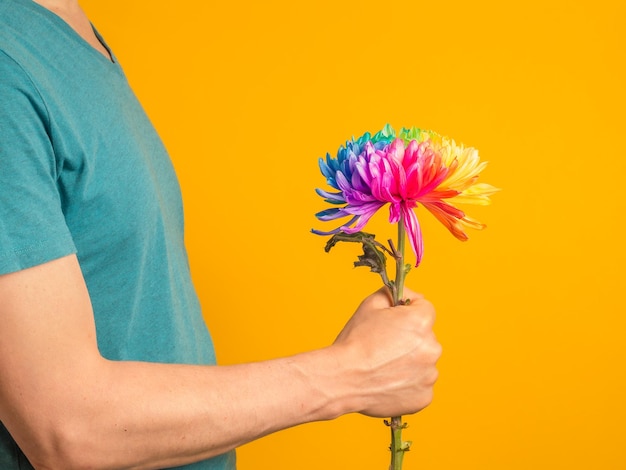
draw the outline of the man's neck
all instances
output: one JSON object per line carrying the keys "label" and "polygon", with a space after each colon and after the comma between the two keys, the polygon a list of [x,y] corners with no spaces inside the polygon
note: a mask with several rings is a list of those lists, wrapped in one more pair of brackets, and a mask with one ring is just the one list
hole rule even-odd
{"label": "man's neck", "polygon": [[100,41],[96,36],[89,20],[79,4],[77,0],[32,0],[35,2],[54,13],[61,18],[70,26],[86,41],[96,50],[110,60],[112,59],[110,54]]}
{"label": "man's neck", "polygon": [[33,1],[50,10],[62,17],[69,14],[76,14],[77,11],[82,11],[80,6],[77,0],[33,0]]}

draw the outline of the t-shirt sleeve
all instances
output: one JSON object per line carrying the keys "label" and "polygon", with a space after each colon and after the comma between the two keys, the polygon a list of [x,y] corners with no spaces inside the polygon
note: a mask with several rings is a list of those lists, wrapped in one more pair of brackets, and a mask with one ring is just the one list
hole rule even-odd
{"label": "t-shirt sleeve", "polygon": [[62,195],[57,182],[62,163],[56,160],[46,107],[26,72],[8,56],[0,50],[0,274],[17,271],[77,252],[63,215]]}

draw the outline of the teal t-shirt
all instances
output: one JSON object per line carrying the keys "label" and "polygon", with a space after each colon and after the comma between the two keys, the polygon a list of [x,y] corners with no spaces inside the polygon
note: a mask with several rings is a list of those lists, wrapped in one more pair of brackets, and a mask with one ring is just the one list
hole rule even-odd
{"label": "teal t-shirt", "polygon": [[[214,350],[191,279],[183,235],[183,215],[180,189],[167,152],[129,86],[117,60],[110,61],[93,48],[59,17],[30,0],[0,0],[0,274],[12,272],[76,253],[84,275],[94,311],[98,343],[102,355],[108,359],[191,364],[215,364]],[[20,451],[0,423],[0,469],[22,469]],[[234,470],[234,451],[184,469]]]}

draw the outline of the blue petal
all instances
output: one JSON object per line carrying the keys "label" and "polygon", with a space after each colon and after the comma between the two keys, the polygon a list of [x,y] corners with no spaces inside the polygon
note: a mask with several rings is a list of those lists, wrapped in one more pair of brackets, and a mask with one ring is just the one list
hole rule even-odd
{"label": "blue petal", "polygon": [[337,208],[331,208],[319,212],[314,215],[319,219],[325,221],[333,220],[339,218],[349,215],[344,213],[341,209]]}
{"label": "blue petal", "polygon": [[327,178],[333,178],[334,176],[335,171],[332,170],[329,165],[325,162],[323,158],[319,158],[319,167],[322,174]]}
{"label": "blue petal", "polygon": [[335,229],[327,232],[321,231],[315,229],[311,229],[311,232],[315,234],[324,236],[328,235],[332,235],[341,232],[339,231],[344,231],[347,227],[355,222],[359,217],[360,216],[355,216],[347,223],[342,226]]}
{"label": "blue petal", "polygon": [[333,235],[340,232],[341,231],[340,228],[337,228],[337,229],[330,231],[326,232],[317,230],[315,229],[311,229],[311,232],[317,235],[325,236],[329,235]]}
{"label": "blue petal", "polygon": [[346,203],[346,202],[343,196],[343,192],[333,193],[328,192],[319,188],[315,190],[318,195],[325,198],[325,202],[326,201],[333,204],[342,204]]}

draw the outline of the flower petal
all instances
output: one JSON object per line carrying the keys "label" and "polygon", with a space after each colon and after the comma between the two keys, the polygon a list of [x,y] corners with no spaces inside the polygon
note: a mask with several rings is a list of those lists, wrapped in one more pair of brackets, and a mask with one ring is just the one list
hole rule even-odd
{"label": "flower petal", "polygon": [[467,234],[463,231],[460,221],[465,216],[463,212],[456,208],[444,202],[438,201],[440,202],[423,203],[424,207],[432,213],[456,238],[462,241],[466,241],[468,238]]}
{"label": "flower petal", "polygon": [[318,195],[325,198],[325,201],[334,204],[339,204],[346,203],[342,192],[334,193],[328,192],[319,188],[315,190]]}
{"label": "flower petal", "polygon": [[377,210],[372,210],[363,214],[363,215],[359,216],[354,227],[342,226],[341,231],[349,234],[358,232],[362,230],[371,218],[377,211]]}
{"label": "flower petal", "polygon": [[419,222],[414,210],[403,203],[401,207],[402,217],[402,223],[404,224],[411,246],[416,257],[416,267],[420,264],[423,254],[423,240],[420,227]]}
{"label": "flower petal", "polygon": [[320,220],[325,221],[332,220],[350,215],[345,213],[342,209],[334,208],[330,208],[332,209],[327,209],[319,212],[314,215]]}
{"label": "flower petal", "polygon": [[[332,235],[343,231],[343,226],[337,228],[330,231],[322,231],[314,229],[311,229],[311,232],[317,235],[323,235],[321,236]],[[359,217],[360,216],[355,216],[345,225],[350,225],[356,221]]]}

